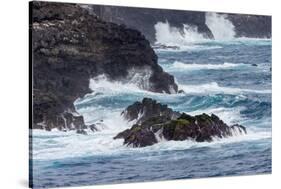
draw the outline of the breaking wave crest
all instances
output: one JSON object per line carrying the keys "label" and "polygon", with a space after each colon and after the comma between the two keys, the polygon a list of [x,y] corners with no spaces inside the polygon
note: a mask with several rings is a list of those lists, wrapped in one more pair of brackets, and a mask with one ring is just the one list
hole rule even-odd
{"label": "breaking wave crest", "polygon": [[174,27],[170,25],[169,21],[156,23],[154,27],[156,32],[155,34],[156,40],[155,45],[163,45],[163,48],[157,48],[157,51],[195,51],[210,50],[215,49],[222,48],[223,44],[238,44],[255,45],[259,44],[264,45],[271,43],[271,40],[267,39],[254,38],[240,37],[236,37],[235,27],[225,14],[209,12],[205,16],[205,24],[210,30],[214,37],[212,40],[203,33],[198,32],[197,26],[192,26],[188,24],[183,24],[183,28]]}
{"label": "breaking wave crest", "polygon": [[183,28],[178,28],[170,26],[169,22],[167,20],[164,24],[164,22],[159,22],[154,26],[156,31],[156,44],[161,44],[173,46],[180,46],[189,45],[195,42],[202,41],[206,40],[203,34],[198,33],[197,27],[188,25],[189,24],[183,24]]}
{"label": "breaking wave crest", "polygon": [[219,84],[215,82],[210,82],[212,83],[208,83],[199,85],[183,85],[179,84],[179,89],[183,89],[186,93],[199,94],[201,93],[206,94],[235,94],[252,93],[259,93],[257,94],[271,93],[271,90],[258,90],[250,89],[236,88],[219,86]]}
{"label": "breaking wave crest", "polygon": [[178,70],[182,70],[182,69],[186,71],[187,70],[201,70],[212,69],[210,70],[217,69],[231,69],[237,67],[243,67],[248,66],[247,64],[239,63],[230,63],[226,62],[221,64],[199,64],[195,63],[189,64],[178,61],[176,61],[167,69]]}
{"label": "breaking wave crest", "polygon": [[[184,23],[182,28],[172,27],[167,20],[166,22],[159,22],[155,24],[155,28],[156,44],[162,44],[168,46],[176,46],[181,48],[179,49],[191,50],[190,45],[195,44],[209,42],[212,40],[202,33],[198,32],[197,26],[192,26]],[[223,41],[228,40],[233,40],[235,37],[235,28],[233,24],[227,19],[226,15],[222,14],[212,13],[206,13],[206,24],[208,28],[209,28],[213,35],[215,40]]]}
{"label": "breaking wave crest", "polygon": [[227,19],[227,15],[214,13],[212,12],[208,12],[210,13],[206,13],[206,24],[211,31],[213,35],[215,40],[230,40],[234,39],[236,34],[235,32],[235,28],[231,21]]}
{"label": "breaking wave crest", "polygon": [[144,153],[156,151],[159,153],[164,152],[168,150],[181,150],[199,148],[206,147],[215,148],[231,143],[247,142],[248,141],[270,138],[271,134],[267,132],[261,132],[257,133],[249,131],[247,135],[243,135],[232,137],[225,138],[221,139],[215,137],[213,142],[204,142],[200,143],[193,141],[167,141],[163,140],[156,144],[155,145],[141,148],[130,148],[123,145],[123,139],[113,140],[112,138],[116,133],[109,132],[105,131],[92,133],[88,135],[80,135],[73,132],[68,132],[66,133],[57,131],[55,132],[50,132],[38,130],[33,130],[33,136],[36,136],[36,143],[33,156],[34,159],[43,160],[62,159],[67,158],[97,156],[109,156],[123,154],[127,154]]}

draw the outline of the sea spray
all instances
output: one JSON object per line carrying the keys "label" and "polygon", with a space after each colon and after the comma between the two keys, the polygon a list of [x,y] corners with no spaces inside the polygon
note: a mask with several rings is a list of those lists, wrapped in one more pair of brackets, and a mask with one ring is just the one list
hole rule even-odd
{"label": "sea spray", "polygon": [[230,63],[226,62],[221,64],[207,64],[187,63],[182,62],[178,61],[175,61],[175,62],[168,67],[167,66],[168,71],[184,70],[185,71],[203,70],[216,70],[227,69],[231,69],[239,67],[241,68],[243,67],[247,67],[245,68],[252,66],[248,64],[238,63]]}
{"label": "sea spray", "polygon": [[199,33],[196,26],[191,26],[187,24],[183,24],[183,28],[178,28],[170,26],[169,22],[167,21],[165,22],[159,22],[153,27],[155,27],[156,35],[156,44],[161,44],[175,46],[183,46],[192,44],[192,43],[205,40],[204,35]]}
{"label": "sea spray", "polygon": [[207,12],[209,13],[206,13],[206,24],[211,31],[216,41],[217,40],[233,40],[235,37],[235,28],[231,21],[227,19],[227,16],[223,14],[219,14],[211,12]]}
{"label": "sea spray", "polygon": [[266,90],[256,90],[244,88],[238,88],[221,86],[216,82],[212,82],[208,83],[192,85],[185,85],[179,84],[179,89],[182,89],[186,92],[184,93],[195,94],[245,94],[249,93],[264,94],[270,94],[272,91],[270,89]]}

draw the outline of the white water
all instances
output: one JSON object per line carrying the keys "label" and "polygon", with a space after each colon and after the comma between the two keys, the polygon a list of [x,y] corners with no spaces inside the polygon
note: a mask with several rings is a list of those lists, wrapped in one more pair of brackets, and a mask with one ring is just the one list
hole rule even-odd
{"label": "white water", "polygon": [[219,84],[215,82],[210,82],[212,83],[207,83],[199,85],[198,84],[194,85],[183,85],[179,84],[179,89],[183,89],[186,93],[197,94],[235,94],[252,93],[263,93],[261,94],[271,93],[271,90],[254,90],[250,89],[236,88],[219,86]]}
{"label": "white water", "polygon": [[[155,26],[156,35],[155,33],[156,40],[156,44],[163,44],[169,46],[176,46],[181,48],[178,50],[190,50],[199,49],[203,46],[196,46],[193,44],[199,43],[213,41],[203,35],[205,34],[198,33],[198,30],[196,26],[191,26],[187,24],[183,24],[183,28],[178,28],[170,26],[169,22],[168,21],[164,22],[158,22]],[[235,28],[231,21],[227,19],[227,16],[223,14],[211,13],[206,13],[206,25],[211,31],[216,41],[227,41],[235,39]],[[171,49],[174,50],[176,49]]]}
{"label": "white water", "polygon": [[118,81],[110,81],[105,74],[102,74],[94,78],[90,79],[90,83],[89,88],[93,90],[94,91],[98,88],[107,89],[118,92],[123,91],[140,91],[147,90],[150,88],[150,84],[149,79],[151,76],[152,72],[150,68],[143,68],[142,70],[138,69],[133,69],[129,70],[128,75],[127,77],[122,80]]}
{"label": "white water", "polygon": [[248,134],[220,139],[221,138],[214,138],[214,141],[210,143],[206,142],[199,143],[194,141],[170,141],[160,140],[160,142],[152,146],[141,148],[130,148],[123,145],[123,139],[113,140],[113,138],[117,133],[109,130],[105,130],[100,132],[91,133],[88,135],[83,135],[75,134],[75,132],[67,132],[53,131],[51,132],[39,130],[33,130],[33,136],[37,137],[36,141],[37,145],[33,144],[34,149],[33,154],[33,159],[43,159],[47,160],[68,158],[75,157],[85,157],[89,156],[110,155],[126,154],[135,153],[145,153],[151,151],[155,151],[159,152],[169,150],[180,150],[203,147],[212,147],[216,148],[226,144],[232,143],[236,143],[244,141],[261,140],[259,139],[271,138],[271,132],[251,132],[248,128]]}
{"label": "white water", "polygon": [[234,124],[243,122],[243,118],[240,113],[243,110],[245,110],[245,107],[227,108],[220,107],[218,108],[209,108],[201,110],[198,110],[190,112],[186,112],[186,113],[194,116],[197,115],[204,113],[209,114],[209,115],[214,114],[216,115],[227,124],[229,125],[233,125]]}
{"label": "white water", "polygon": [[210,13],[206,13],[206,24],[211,31],[213,35],[216,40],[233,40],[235,37],[235,28],[231,21],[227,19],[227,15],[214,13],[212,12],[208,12]]}
{"label": "white water", "polygon": [[230,63],[226,62],[221,64],[195,64],[197,63],[187,64],[179,61],[175,61],[172,65],[170,69],[175,70],[191,70],[189,71],[198,70],[208,70],[208,69],[212,70],[223,69],[231,69],[237,67],[245,67],[250,66],[250,65],[239,63]]}
{"label": "white water", "polygon": [[143,92],[144,90],[139,87],[136,83],[128,82],[125,83],[121,81],[111,81],[103,74],[91,79],[90,80],[90,89],[94,91],[95,92],[102,92],[106,94],[111,94],[125,92]]}
{"label": "white water", "polygon": [[196,42],[205,40],[203,34],[198,33],[197,28],[198,27],[194,27],[187,25],[189,24],[183,24],[183,28],[181,29],[174,27],[170,26],[169,22],[167,20],[164,24],[164,22],[159,22],[154,26],[156,31],[156,44],[163,44],[171,46],[184,46],[189,45]]}
{"label": "white water", "polygon": [[[259,130],[252,130],[254,127],[247,127],[248,134],[220,139],[215,137],[212,143],[206,142],[200,143],[193,141],[165,141],[159,137],[159,143],[155,144],[155,145],[142,148],[130,148],[123,145],[123,139],[113,140],[113,138],[118,133],[130,127],[133,124],[124,120],[120,115],[122,109],[112,109],[96,106],[91,106],[90,109],[80,109],[79,113],[83,114],[86,121],[91,122],[93,118],[102,118],[106,127],[101,128],[101,130],[97,132],[88,131],[88,135],[83,135],[77,134],[73,131],[66,132],[54,131],[50,132],[38,130],[33,130],[34,142],[37,142],[34,145],[33,158],[36,159],[47,160],[77,157],[98,156],[107,156],[123,154],[129,154],[153,152],[157,151],[160,155],[162,151],[173,150],[181,150],[205,147],[217,148],[230,143],[235,143],[251,141],[270,138],[272,132]],[[200,114],[204,112],[208,114],[213,113],[217,115],[228,124],[243,123],[243,117],[241,117],[240,112],[245,107],[238,107],[234,108],[216,108],[204,109],[186,113],[193,115]],[[96,77],[91,85],[93,90],[101,92],[105,95],[118,95],[123,94],[126,86],[119,83],[109,81],[104,77],[99,76],[99,81]],[[202,86],[189,86],[184,89],[188,92],[198,92],[198,90],[203,90],[200,92],[207,92],[213,87],[215,88],[210,91],[226,91],[232,93],[236,91],[236,90],[241,91],[241,89],[220,88],[217,83],[211,83],[210,85]],[[130,86],[127,90],[129,90],[133,93],[137,90],[143,91],[134,86]],[[173,95],[161,94],[166,98],[173,96]]]}

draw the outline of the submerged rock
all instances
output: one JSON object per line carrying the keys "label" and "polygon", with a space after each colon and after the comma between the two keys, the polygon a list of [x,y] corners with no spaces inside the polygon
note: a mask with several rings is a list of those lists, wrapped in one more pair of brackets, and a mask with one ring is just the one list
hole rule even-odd
{"label": "submerged rock", "polygon": [[30,19],[30,30],[32,37],[31,49],[32,53],[33,87],[33,105],[32,109],[33,115],[33,122],[30,128],[36,128],[50,130],[53,128],[57,128],[61,130],[78,129],[85,127],[84,118],[76,113],[73,103],[77,98],[82,97],[86,94],[92,92],[89,88],[89,79],[104,74],[110,80],[125,80],[130,74],[130,70],[138,70],[144,74],[149,70],[149,75],[146,84],[139,83],[146,90],[162,93],[173,93],[177,92],[177,85],[175,84],[174,77],[165,72],[157,63],[157,56],[146,39],[139,31],[126,28],[126,26],[103,21],[94,15],[92,15],[86,10],[75,4],[69,4],[49,2],[39,2],[35,1],[30,3],[31,18]]}
{"label": "submerged rock", "polygon": [[[199,142],[211,142],[215,137],[219,138],[230,137],[228,136],[247,134],[246,129],[244,126],[236,124],[231,126],[229,126],[225,123],[217,116],[214,114],[208,115],[204,113],[200,115],[193,116],[183,113],[173,120],[171,116],[163,115],[156,115],[148,117],[143,121],[133,125],[131,129],[128,129],[118,134],[114,139],[118,139],[123,138],[125,145],[129,145],[135,147],[142,147],[152,145],[156,143],[161,139],[170,140],[180,141],[185,140],[193,140]],[[168,114],[171,115],[172,113]]]}

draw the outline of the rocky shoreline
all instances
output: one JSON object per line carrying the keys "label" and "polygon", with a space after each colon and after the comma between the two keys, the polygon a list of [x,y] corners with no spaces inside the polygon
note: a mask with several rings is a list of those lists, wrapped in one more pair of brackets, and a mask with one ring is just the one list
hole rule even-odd
{"label": "rocky shoreline", "polygon": [[[32,129],[43,129],[48,131],[55,129],[62,131],[74,130],[79,134],[87,134],[86,129],[97,131],[99,127],[103,125],[102,121],[91,125],[86,125],[83,116],[76,112],[73,102],[91,91],[89,87],[89,80],[102,74],[112,81],[120,81],[125,84],[137,76],[143,78],[138,85],[142,89],[158,93],[179,93],[178,89],[173,76],[165,72],[157,63],[157,57],[149,42],[139,31],[127,28],[126,26],[104,21],[92,14],[86,9],[74,4],[68,4],[44,2],[31,2],[32,7],[30,26],[32,34],[32,42],[31,46],[33,55],[32,59],[33,77],[33,105],[32,109],[33,115]],[[140,102],[136,102],[124,110],[121,115],[128,121],[136,122],[132,127],[118,134],[115,139],[124,138],[124,145],[131,145],[135,147],[142,147],[152,145],[162,140],[194,140],[198,142],[211,141],[213,137],[223,138],[237,134],[246,134],[246,128],[240,125],[227,126],[218,116],[204,114],[193,116],[174,111],[166,105],[161,104],[152,99],[145,98]]]}
{"label": "rocky shoreline", "polygon": [[[156,41],[155,32],[155,27],[154,27],[157,22],[164,22],[168,21],[171,27],[175,27],[181,30],[184,28],[183,24],[187,24],[198,29],[198,33],[202,34],[204,37],[212,39],[215,38],[213,34],[206,24],[206,12],[194,11],[175,10],[163,9],[144,8],[126,7],[115,6],[93,5],[88,5],[84,8],[90,9],[91,13],[96,15],[104,20],[116,23],[121,25],[125,24],[129,27],[141,31],[150,42],[153,45]],[[236,37],[264,38],[271,38],[271,16],[255,15],[239,14],[221,13],[217,13],[220,14],[226,15],[227,19],[235,26]]]}
{"label": "rocky shoreline", "polygon": [[237,124],[229,126],[225,123],[217,116],[213,114],[210,116],[204,113],[199,115],[193,116],[183,113],[175,112],[166,105],[163,105],[150,98],[144,98],[141,102],[137,102],[129,106],[122,114],[125,119],[129,121],[136,121],[131,128],[117,134],[113,139],[124,139],[124,145],[135,147],[143,147],[152,145],[164,140],[173,140],[178,141],[189,140],[193,140],[197,142],[209,142],[213,141],[213,138],[223,138],[235,135],[242,135],[247,133],[246,129],[244,126]]}
{"label": "rocky shoreline", "polygon": [[30,22],[30,30],[32,37],[31,47],[32,55],[33,92],[32,90],[33,100],[32,114],[33,120],[30,128],[50,130],[55,128],[61,130],[75,130],[80,131],[87,127],[84,122],[84,118],[76,112],[73,102],[78,98],[82,97],[86,94],[92,92],[89,88],[89,80],[103,73],[109,80],[116,81],[121,81],[125,84],[137,74],[141,76],[145,76],[146,79],[139,84],[141,88],[154,92],[176,93],[178,89],[173,76],[165,72],[157,63],[157,56],[151,47],[149,41],[137,30],[130,29],[123,25],[106,22],[91,14],[85,9],[76,4],[71,4],[47,2],[35,2],[30,2],[30,9],[31,13]]}

